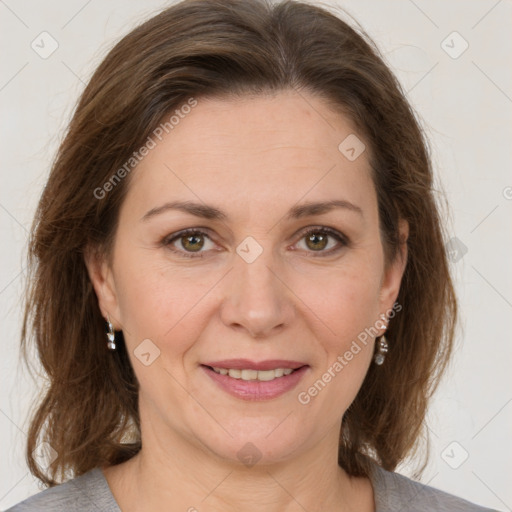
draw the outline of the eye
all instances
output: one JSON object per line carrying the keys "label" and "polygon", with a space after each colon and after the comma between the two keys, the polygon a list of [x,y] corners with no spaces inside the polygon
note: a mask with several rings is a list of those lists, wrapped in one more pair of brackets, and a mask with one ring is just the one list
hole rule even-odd
{"label": "eye", "polygon": [[[333,229],[325,227],[313,227],[315,228],[310,228],[305,232],[303,232],[300,241],[304,241],[307,252],[313,252],[322,253],[318,256],[330,255],[338,252],[344,247],[349,245],[348,239],[341,233]],[[334,249],[332,243],[329,250],[323,250],[329,246],[329,239],[337,241],[338,245],[334,244]]]}
{"label": "eye", "polygon": [[[203,257],[202,250],[206,245],[206,249],[211,249],[205,241],[205,240],[209,240],[212,245],[213,243],[207,233],[198,229],[187,229],[172,235],[164,239],[162,243],[167,247],[168,247],[174,252],[178,253],[182,256],[192,258]],[[176,247],[176,245],[180,246],[182,247]]]}
{"label": "eye", "polygon": [[[168,236],[162,242],[163,245],[181,256],[189,258],[200,258],[204,257],[204,253],[213,249],[213,243],[209,235],[204,231],[198,228],[190,228]],[[306,248],[306,252],[320,253],[319,256],[327,256],[338,252],[344,247],[349,245],[349,240],[341,233],[333,229],[326,227],[313,227],[302,233],[299,241],[304,241]],[[339,242],[336,247],[336,244],[328,250],[324,250],[329,246],[329,239]]]}

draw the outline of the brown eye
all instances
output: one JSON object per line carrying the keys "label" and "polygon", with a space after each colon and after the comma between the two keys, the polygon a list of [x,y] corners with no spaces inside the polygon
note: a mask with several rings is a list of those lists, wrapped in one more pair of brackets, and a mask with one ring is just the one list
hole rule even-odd
{"label": "brown eye", "polygon": [[162,245],[168,248],[173,252],[181,256],[186,257],[195,258],[204,257],[209,250],[213,249],[215,245],[208,234],[202,230],[194,229],[189,229],[171,235],[167,237],[162,241]]}
{"label": "brown eye", "polygon": [[329,236],[319,231],[308,235],[305,237],[306,241],[306,245],[311,249],[315,251],[319,250],[323,250],[327,245]]}
{"label": "brown eye", "polygon": [[195,234],[193,235],[188,235],[180,237],[181,242],[182,246],[185,250],[195,252],[201,250],[204,245],[204,239],[201,235]]}
{"label": "brown eye", "polygon": [[318,256],[327,256],[336,253],[345,247],[349,246],[349,241],[347,237],[333,229],[325,227],[319,227],[310,229],[303,234],[300,242],[304,241],[304,244],[306,253],[318,253]]}

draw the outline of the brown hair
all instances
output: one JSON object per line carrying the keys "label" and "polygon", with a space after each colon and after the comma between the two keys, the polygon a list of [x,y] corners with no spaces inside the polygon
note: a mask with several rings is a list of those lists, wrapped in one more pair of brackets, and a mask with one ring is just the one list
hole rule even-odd
{"label": "brown hair", "polygon": [[[120,332],[117,352],[109,353],[106,348],[105,325],[84,261],[85,249],[93,246],[108,256],[115,233],[119,209],[129,185],[129,178],[119,181],[102,200],[95,194],[147,139],[164,117],[192,97],[262,94],[292,89],[314,93],[345,114],[355,123],[369,149],[371,170],[377,193],[381,230],[388,263],[399,254],[398,222],[401,217],[409,222],[408,259],[398,298],[403,310],[390,321],[387,336],[391,347],[383,367],[371,366],[356,398],[344,415],[339,447],[339,464],[351,475],[368,475],[370,457],[390,471],[417,447],[429,399],[451,355],[457,309],[433,187],[433,177],[427,140],[398,82],[383,61],[376,46],[362,30],[358,31],[324,8],[289,0],[276,5],[264,0],[184,0],[148,20],[117,43],[97,69],[80,98],[39,203],[30,240],[27,302],[22,334],[22,348],[26,361],[29,340],[33,340],[49,382],[31,419],[26,455],[31,473],[48,485],[55,485],[57,474],[64,480],[67,472],[77,476],[95,467],[116,464],[129,459],[141,449],[138,409],[138,385]],[[58,454],[47,470],[38,465],[32,452],[41,441],[47,441]]]}

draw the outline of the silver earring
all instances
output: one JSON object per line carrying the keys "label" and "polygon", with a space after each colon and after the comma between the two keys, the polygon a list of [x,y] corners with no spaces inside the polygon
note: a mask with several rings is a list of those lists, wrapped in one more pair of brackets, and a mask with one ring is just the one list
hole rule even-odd
{"label": "silver earring", "polygon": [[376,365],[382,365],[384,362],[386,354],[388,351],[388,344],[386,339],[384,335],[382,335],[379,340],[378,343],[378,347],[375,355],[374,356],[374,361]]}
{"label": "silver earring", "polygon": [[109,317],[107,317],[107,320],[109,332],[107,333],[108,343],[107,341],[107,346],[109,350],[114,351],[116,350],[115,335],[115,334],[112,323],[110,321]]}

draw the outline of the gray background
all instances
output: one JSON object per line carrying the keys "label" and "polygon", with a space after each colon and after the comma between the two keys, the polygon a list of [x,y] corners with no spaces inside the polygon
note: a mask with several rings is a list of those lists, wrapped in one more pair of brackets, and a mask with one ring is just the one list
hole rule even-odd
{"label": "gray background", "polygon": [[[451,240],[449,249],[461,307],[462,326],[457,335],[458,346],[452,365],[429,411],[430,451],[431,459],[421,481],[498,510],[512,510],[512,440],[512,406],[510,325],[512,318],[512,245],[511,241],[512,185],[510,150],[512,139],[512,45],[510,36],[512,5],[510,0],[431,1],[423,0],[353,0],[326,3],[336,11],[347,10],[368,31],[401,81],[411,103],[419,113],[432,145],[433,157],[440,190],[446,194],[451,210],[446,226]],[[31,401],[43,383],[32,381],[18,361],[26,241],[33,213],[52,159],[77,98],[89,76],[114,42],[136,25],[170,3],[158,1],[95,0],[45,1],[0,0],[0,39],[3,50],[0,71],[1,140],[0,235],[0,311],[2,354],[0,361],[0,509],[5,509],[39,490],[24,461],[26,417]],[[412,467],[404,463],[398,470],[409,476]],[[435,322],[436,318],[417,318],[422,322]],[[50,56],[51,44],[59,46]]]}

